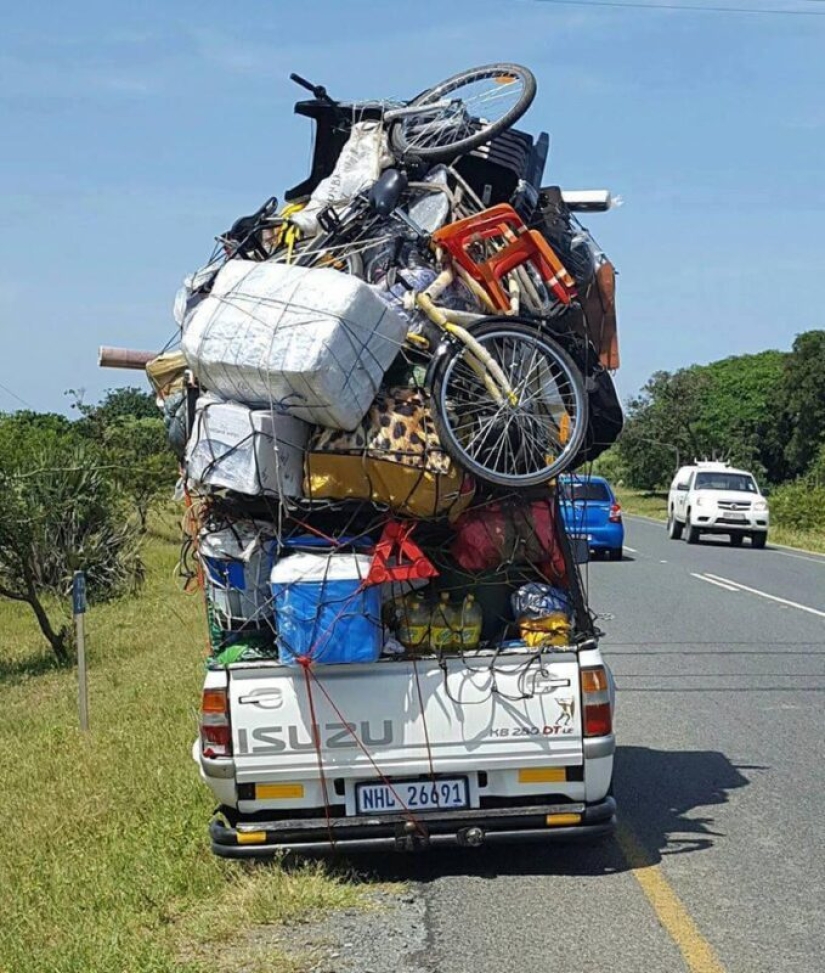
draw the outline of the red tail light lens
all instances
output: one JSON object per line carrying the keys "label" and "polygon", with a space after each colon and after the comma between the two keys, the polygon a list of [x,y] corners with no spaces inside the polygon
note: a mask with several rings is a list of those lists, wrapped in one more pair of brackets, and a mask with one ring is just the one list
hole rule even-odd
{"label": "red tail light lens", "polygon": [[584,732],[585,737],[607,736],[612,732],[612,712],[609,696],[607,672],[603,666],[582,669],[581,680]]}
{"label": "red tail light lens", "polygon": [[609,735],[612,731],[612,716],[609,702],[599,704],[585,705],[584,716],[584,733],[586,737],[604,736]]}
{"label": "red tail light lens", "polygon": [[615,523],[621,523],[622,519],[622,515],[621,508],[620,504],[615,503],[611,505],[609,516],[609,521]]}
{"label": "red tail light lens", "polygon": [[228,698],[226,690],[218,690],[208,689],[203,692],[201,712],[201,745],[203,756],[210,758],[232,756],[232,745]]}

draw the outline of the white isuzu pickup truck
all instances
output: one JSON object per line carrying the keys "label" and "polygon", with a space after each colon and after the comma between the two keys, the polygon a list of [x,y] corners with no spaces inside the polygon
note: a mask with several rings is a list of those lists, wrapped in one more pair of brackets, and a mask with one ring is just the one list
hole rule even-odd
{"label": "white isuzu pickup truck", "polygon": [[220,803],[210,828],[213,852],[227,858],[267,857],[282,849],[301,852],[384,849],[415,850],[434,845],[482,846],[486,843],[601,838],[615,829],[616,807],[612,794],[614,693],[612,677],[599,651],[597,633],[567,647],[538,649],[505,645],[464,655],[399,660],[388,658],[369,664],[287,667],[271,661],[242,663],[208,671],[203,692],[200,737],[192,750],[203,778]]}

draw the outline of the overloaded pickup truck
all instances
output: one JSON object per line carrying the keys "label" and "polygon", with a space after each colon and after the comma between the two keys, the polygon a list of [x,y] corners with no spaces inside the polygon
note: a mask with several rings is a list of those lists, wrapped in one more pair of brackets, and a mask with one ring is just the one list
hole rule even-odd
{"label": "overloaded pickup truck", "polygon": [[192,751],[202,777],[220,804],[210,827],[213,852],[225,858],[264,858],[284,849],[299,852],[384,849],[415,850],[437,845],[480,846],[487,843],[602,838],[615,828],[616,806],[612,791],[615,742],[613,681],[594,633],[566,647],[539,650],[505,644],[464,655],[297,668],[269,661],[240,663],[208,671],[203,689],[200,736]]}

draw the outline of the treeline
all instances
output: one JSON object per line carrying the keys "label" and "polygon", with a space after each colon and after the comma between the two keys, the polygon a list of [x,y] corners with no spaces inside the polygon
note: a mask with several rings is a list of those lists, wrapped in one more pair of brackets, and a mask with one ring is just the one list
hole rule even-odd
{"label": "treeline", "polygon": [[85,570],[90,598],[102,600],[134,591],[144,579],[139,540],[145,531],[150,507],[158,495],[171,494],[178,473],[174,458],[167,446],[163,421],[151,395],[133,388],[110,390],[96,406],[75,402],[76,418],[24,410],[0,416],[0,597],[28,604],[59,662],[68,662],[71,656],[70,632],[65,619],[65,602],[74,570]]}
{"label": "treeline", "polygon": [[626,425],[617,446],[601,459],[600,471],[630,487],[649,491],[667,488],[677,466],[698,459],[718,458],[751,470],[773,497],[772,510],[782,514],[790,526],[811,527],[825,522],[825,330],[813,330],[798,335],[790,352],[771,351],[728,358],[703,366],[693,366],[673,372],[655,372],[640,393],[626,404]]}

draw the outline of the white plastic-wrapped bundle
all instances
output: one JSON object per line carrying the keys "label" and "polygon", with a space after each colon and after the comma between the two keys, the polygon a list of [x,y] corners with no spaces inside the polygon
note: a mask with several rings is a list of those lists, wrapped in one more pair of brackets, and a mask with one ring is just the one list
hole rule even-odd
{"label": "white plastic-wrapped bundle", "polygon": [[404,319],[380,300],[365,282],[332,269],[308,269],[276,263],[232,260],[220,270],[211,293],[193,312],[183,333],[182,348],[188,364],[204,388],[252,407],[271,407],[305,421],[352,431],[364,416],[378,390],[384,374],[398,352],[407,330]]}
{"label": "white plastic-wrapped bundle", "polygon": [[198,400],[193,428],[186,450],[186,474],[191,481],[211,487],[228,489],[247,495],[302,496],[303,464],[304,452],[311,426],[289,415],[279,415],[270,410],[252,410],[238,403],[226,402],[214,395],[203,395]]}
{"label": "white plastic-wrapped bundle", "polygon": [[199,539],[199,556],[204,566],[207,597],[220,625],[228,627],[250,624],[260,626],[271,625],[272,608],[269,580],[277,546],[274,540],[263,537],[254,523],[239,522],[218,531],[202,530]]}

